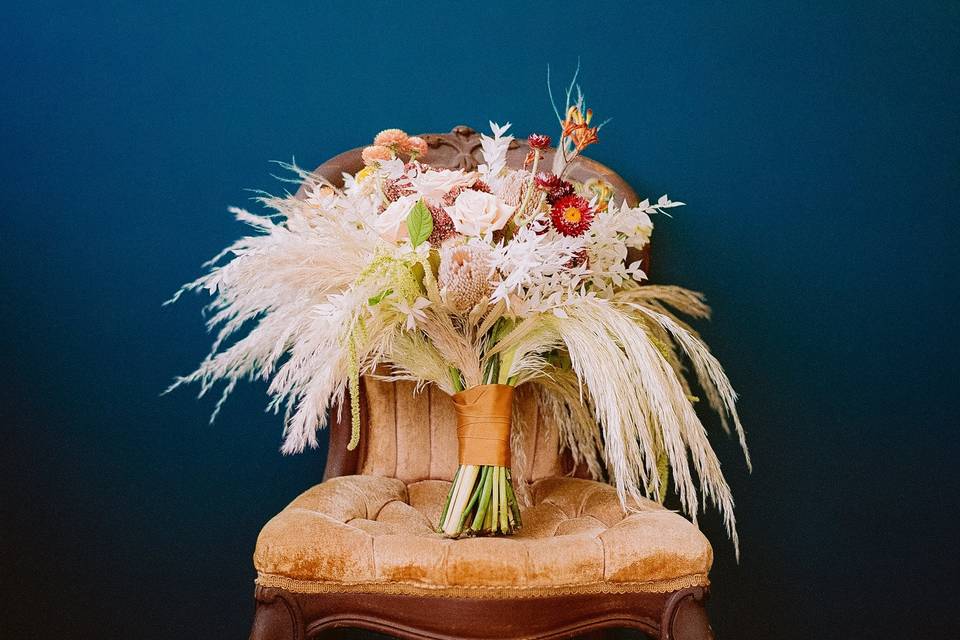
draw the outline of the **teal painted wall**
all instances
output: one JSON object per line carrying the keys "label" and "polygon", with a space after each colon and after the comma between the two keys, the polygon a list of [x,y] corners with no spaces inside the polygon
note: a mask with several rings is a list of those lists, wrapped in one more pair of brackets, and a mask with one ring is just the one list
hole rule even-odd
{"label": "teal painted wall", "polygon": [[214,426],[206,423],[213,404],[185,392],[158,397],[173,375],[189,370],[208,348],[197,297],[167,309],[159,304],[243,229],[225,212],[228,205],[249,203],[249,188],[280,190],[268,161],[292,159],[310,167],[392,125],[416,132],[510,120],[521,133],[554,127],[543,80],[548,62],[562,78],[582,59],[584,88],[600,116],[613,118],[593,156],[617,169],[645,195],[669,194],[690,204],[655,230],[655,278],[705,291],[716,312],[713,322],[700,326],[739,390],[756,469],[749,477],[731,441],[716,440],[737,500],[744,559],[738,566],[713,513],[702,521],[717,550],[711,613],[722,638],[888,637],[897,627],[949,638],[960,629],[938,592],[957,576],[957,454],[957,203],[960,198],[960,5],[954,2],[878,3],[663,3],[439,4],[174,2],[8,6],[0,26],[0,56],[4,69],[0,103],[0,349],[6,372],[0,385],[3,571],[6,637],[48,637],[24,628],[38,614],[57,637],[244,637],[252,615],[252,551],[259,526],[300,491],[318,480],[326,452],[281,457],[279,420],[266,413],[263,385],[241,388]]}

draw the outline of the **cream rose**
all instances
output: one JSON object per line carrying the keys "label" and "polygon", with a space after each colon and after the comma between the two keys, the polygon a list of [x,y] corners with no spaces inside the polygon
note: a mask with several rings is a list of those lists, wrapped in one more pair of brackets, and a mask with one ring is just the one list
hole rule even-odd
{"label": "cream rose", "polygon": [[381,238],[389,242],[396,243],[402,242],[409,237],[409,233],[406,222],[408,216],[418,198],[414,196],[404,196],[392,203],[381,213],[377,217],[372,226]]}
{"label": "cream rose", "polygon": [[482,236],[494,231],[502,229],[513,213],[516,207],[505,204],[492,194],[471,190],[465,190],[459,194],[453,206],[443,207],[451,219],[457,231],[465,236]]}

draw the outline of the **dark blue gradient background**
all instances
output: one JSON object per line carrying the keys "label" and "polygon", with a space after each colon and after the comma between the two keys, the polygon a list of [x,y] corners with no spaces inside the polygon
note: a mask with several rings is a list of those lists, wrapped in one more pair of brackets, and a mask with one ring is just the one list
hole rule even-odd
{"label": "dark blue gradient background", "polygon": [[584,87],[600,117],[613,118],[593,156],[617,169],[645,195],[669,194],[690,204],[659,224],[655,236],[655,279],[704,290],[715,308],[715,319],[701,328],[739,390],[756,469],[748,475],[732,441],[716,439],[737,503],[744,557],[738,567],[713,513],[702,520],[717,552],[711,613],[721,638],[830,638],[955,637],[960,630],[950,595],[958,575],[957,474],[957,219],[960,196],[960,6],[956,3],[713,3],[690,6],[590,3],[513,4],[237,3],[34,4],[6,7],[0,29],[3,75],[0,108],[0,287],[2,526],[2,637],[151,638],[246,637],[252,613],[252,549],[261,524],[320,476],[326,452],[280,456],[280,419],[266,414],[263,384],[242,387],[213,426],[206,424],[213,402],[187,392],[158,396],[174,375],[195,366],[208,348],[197,297],[164,309],[159,305],[209,257],[245,230],[225,212],[230,204],[247,205],[251,188],[282,190],[268,161],[292,159],[308,168],[392,125],[416,132],[511,120],[519,133],[555,128],[543,81],[548,61],[563,79],[582,58]]}

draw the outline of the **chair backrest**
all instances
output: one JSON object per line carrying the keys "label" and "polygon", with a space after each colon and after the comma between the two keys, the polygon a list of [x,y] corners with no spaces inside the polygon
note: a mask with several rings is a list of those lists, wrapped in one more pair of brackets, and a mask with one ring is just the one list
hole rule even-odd
{"label": "chair backrest", "polygon": [[[367,376],[361,384],[361,445],[351,453],[346,450],[350,432],[349,407],[333,408],[330,424],[330,443],[325,478],[358,473],[395,477],[408,482],[426,479],[451,479],[457,467],[456,425],[451,398],[436,388],[429,387],[414,395],[414,383],[384,381]],[[521,420],[515,428],[513,469],[516,477],[530,481],[571,471],[568,459],[561,452],[557,428],[539,409],[534,390],[520,388],[515,398]],[[449,134],[422,134],[430,149],[425,160],[436,167],[474,169],[482,162],[480,136],[469,127],[457,126]],[[600,163],[581,156],[571,166],[566,177],[582,183],[595,178],[608,184],[617,199],[624,198],[632,205],[639,201],[632,188],[617,174]],[[354,174],[362,168],[361,147],[341,154],[324,163],[314,172],[336,185],[342,185],[342,173]],[[512,167],[521,167],[529,149],[525,140],[513,140],[508,151],[507,162]],[[552,150],[547,153],[543,166],[551,166]],[[646,270],[649,262],[649,253],[641,257]]]}
{"label": "chair backrest", "polygon": [[[450,396],[431,385],[414,394],[415,384],[408,382],[390,382],[369,377],[364,381],[363,422],[358,473],[395,477],[407,482],[429,479],[451,480],[457,466],[457,444],[454,408]],[[540,414],[534,389],[522,388],[514,395],[520,420],[515,420],[515,433],[513,471],[516,476],[530,481],[563,473],[569,470],[559,452],[558,430],[545,415]]]}

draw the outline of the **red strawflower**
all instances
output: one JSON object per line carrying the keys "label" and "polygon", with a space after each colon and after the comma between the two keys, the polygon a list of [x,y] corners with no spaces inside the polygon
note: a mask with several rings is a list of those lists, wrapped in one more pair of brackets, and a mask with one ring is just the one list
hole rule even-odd
{"label": "red strawflower", "polygon": [[557,200],[551,210],[551,220],[557,231],[564,235],[574,237],[582,235],[591,225],[594,214],[588,202],[582,197],[575,195],[567,195]]}
{"label": "red strawflower", "polygon": [[537,187],[545,190],[551,187],[552,185],[560,180],[556,175],[548,172],[540,172],[534,177],[534,181]]}
{"label": "red strawflower", "polygon": [[570,182],[563,180],[554,174],[543,172],[535,175],[535,185],[547,193],[548,200],[551,204],[564,197],[574,193],[574,187]]}
{"label": "red strawflower", "polygon": [[544,134],[533,133],[528,138],[528,144],[533,149],[540,150],[544,150],[549,148],[551,144],[551,137]]}

